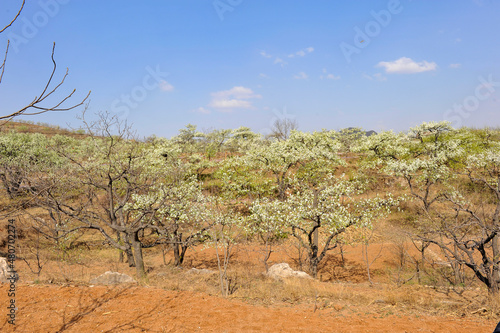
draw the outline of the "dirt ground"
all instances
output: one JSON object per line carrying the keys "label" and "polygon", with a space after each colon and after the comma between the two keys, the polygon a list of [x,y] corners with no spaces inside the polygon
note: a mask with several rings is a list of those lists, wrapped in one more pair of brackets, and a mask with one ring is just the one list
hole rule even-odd
{"label": "dirt ground", "polygon": [[131,286],[127,287],[79,286],[19,285],[16,300],[18,307],[17,318],[15,328],[6,322],[7,287],[5,285],[0,288],[1,317],[0,328],[1,332],[444,332],[492,332],[495,325],[494,321],[489,321],[472,318],[462,319],[430,316],[426,317],[404,316],[384,316],[344,313],[335,309],[318,310],[314,312],[313,308],[301,306],[291,307],[274,306],[270,307],[254,306],[235,300],[230,300],[198,293],[169,291],[153,288]]}
{"label": "dirt ground", "polygon": [[[15,296],[17,310],[15,327],[7,323],[8,285],[0,285],[0,332],[239,332],[460,332],[492,332],[498,320],[492,314],[481,316],[473,312],[485,306],[480,303],[465,303],[458,298],[454,299],[420,285],[396,288],[391,281],[391,248],[386,244],[372,247],[373,254],[380,253],[379,248],[383,248],[382,256],[373,266],[375,285],[370,285],[363,267],[360,248],[347,248],[346,263],[341,268],[336,255],[325,261],[318,280],[282,282],[262,277],[263,265],[258,260],[260,254],[252,247],[242,248],[235,253],[232,266],[241,286],[237,292],[227,298],[221,297],[217,274],[202,276],[187,273],[191,267],[218,270],[213,249],[202,247],[188,254],[183,270],[174,269],[168,262],[173,258],[167,256],[166,263],[158,249],[147,252],[148,281],[120,287],[92,286],[89,280],[108,270],[117,271],[134,276],[136,271],[125,264],[116,263],[116,250],[84,250],[69,254],[65,261],[46,258],[41,276],[35,276],[21,260],[16,261],[20,277]],[[271,262],[287,262],[297,268],[286,249],[273,254]],[[480,292],[474,291],[469,298],[474,299]]]}

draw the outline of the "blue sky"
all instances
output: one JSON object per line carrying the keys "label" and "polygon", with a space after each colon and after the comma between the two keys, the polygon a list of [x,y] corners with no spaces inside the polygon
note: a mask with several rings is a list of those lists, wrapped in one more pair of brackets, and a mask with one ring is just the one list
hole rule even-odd
{"label": "blue sky", "polygon": [[[89,112],[108,111],[129,122],[140,135],[172,136],[188,123],[196,124],[199,129],[250,127],[256,132],[267,133],[274,119],[295,118],[301,130],[338,129],[353,126],[378,130],[405,130],[424,121],[450,120],[456,126],[500,126],[500,1],[488,0],[400,0],[316,1],[294,0],[178,0],[148,1],[42,0],[28,2],[19,19],[0,36],[2,55],[9,38],[11,45],[4,77],[0,87],[0,113],[7,114],[26,104],[41,92],[51,70],[50,56],[52,43],[56,42],[57,79],[61,79],[67,66],[70,73],[57,98],[76,88],[75,102],[92,90]],[[79,128],[78,111],[40,115],[28,119]],[[12,0],[0,8],[0,25],[4,26],[12,18],[21,2]]]}

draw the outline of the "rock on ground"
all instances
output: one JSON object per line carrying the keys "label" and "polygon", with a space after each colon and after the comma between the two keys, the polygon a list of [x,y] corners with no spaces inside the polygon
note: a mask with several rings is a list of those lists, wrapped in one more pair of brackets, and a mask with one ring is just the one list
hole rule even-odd
{"label": "rock on ground", "polygon": [[136,283],[136,281],[131,277],[125,274],[114,272],[113,272],[108,271],[103,274],[95,278],[90,280],[90,284],[103,285],[112,285],[124,283]]}
{"label": "rock on ground", "polygon": [[1,283],[5,283],[8,282],[7,278],[8,278],[10,274],[8,273],[9,267],[6,258],[0,257],[0,281]]}
{"label": "rock on ground", "polygon": [[187,273],[194,274],[207,275],[216,273],[215,271],[207,269],[203,269],[191,268],[191,269],[187,271]]}
{"label": "rock on ground", "polygon": [[304,272],[300,271],[295,271],[286,263],[280,263],[274,265],[270,267],[266,275],[273,278],[278,279],[291,277],[306,278],[311,278],[311,276]]}

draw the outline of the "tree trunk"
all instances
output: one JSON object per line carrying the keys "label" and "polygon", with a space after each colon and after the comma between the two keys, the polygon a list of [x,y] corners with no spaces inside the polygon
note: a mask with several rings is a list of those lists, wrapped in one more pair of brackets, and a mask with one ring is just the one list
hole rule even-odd
{"label": "tree trunk", "polygon": [[137,232],[134,232],[132,240],[133,251],[136,267],[136,271],[139,278],[145,277],[146,275],[143,258],[142,247],[142,245],[139,238],[139,231],[135,231]]}
{"label": "tree trunk", "polygon": [[492,260],[493,262],[491,272],[491,277],[489,277],[490,281],[489,292],[492,296],[498,296],[500,289],[500,257],[499,238],[499,234],[493,235],[492,244],[492,249],[493,255]]}
{"label": "tree trunk", "polygon": [[[120,263],[123,263],[124,261],[124,252],[123,250],[119,250],[119,259],[118,259]],[[121,244],[121,235],[119,231],[116,231],[117,243]]]}
{"label": "tree trunk", "polygon": [[125,253],[127,257],[127,262],[128,260],[129,267],[136,267],[136,263],[134,259],[134,256],[132,250],[132,242],[129,235],[126,234],[125,237],[125,244],[126,248]]}
{"label": "tree trunk", "polygon": [[188,246],[187,245],[175,244],[174,246],[174,250],[175,266],[181,266],[185,258],[185,254],[187,250]]}
{"label": "tree trunk", "polygon": [[[310,244],[311,249],[310,258],[310,268],[314,278],[318,277],[317,276],[317,268],[319,261],[318,255],[319,249],[319,237],[320,219],[319,215],[314,222],[314,228],[312,240],[312,244]],[[313,208],[316,209],[318,205],[318,197],[320,192],[318,189],[314,189],[314,195]]]}
{"label": "tree trunk", "polygon": [[176,267],[180,266],[182,262],[181,263],[180,254],[180,246],[179,244],[175,244],[173,245],[174,255],[174,264]]}
{"label": "tree trunk", "polygon": [[310,267],[309,269],[311,274],[315,279],[317,276],[317,272],[318,262],[317,258],[310,258]]}
{"label": "tree trunk", "polygon": [[496,281],[491,281],[490,285],[488,287],[488,292],[491,296],[496,297],[498,297],[500,289],[499,283]]}

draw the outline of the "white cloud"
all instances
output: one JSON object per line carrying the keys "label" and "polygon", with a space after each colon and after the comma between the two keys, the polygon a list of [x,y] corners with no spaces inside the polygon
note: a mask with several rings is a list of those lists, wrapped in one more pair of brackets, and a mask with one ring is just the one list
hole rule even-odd
{"label": "white cloud", "polygon": [[272,55],[271,55],[264,51],[261,51],[260,54],[262,57],[268,58],[272,58]]}
{"label": "white cloud", "polygon": [[235,109],[249,109],[253,107],[250,100],[262,98],[262,96],[253,92],[250,88],[246,88],[241,86],[236,86],[231,89],[212,93],[212,100],[209,106],[217,109],[224,112],[224,111],[229,112]]}
{"label": "white cloud", "polygon": [[235,99],[216,99],[211,102],[210,106],[217,109],[222,109],[223,112],[223,110],[230,111],[233,109],[246,109],[251,108],[252,104],[248,101]]}
{"label": "white cloud", "polygon": [[267,79],[268,77],[269,79],[269,76],[263,73],[261,73],[260,72],[259,77]]}
{"label": "white cloud", "polygon": [[203,107],[200,107],[196,109],[195,108],[194,112],[205,114],[210,114],[211,112],[210,110]]}
{"label": "white cloud", "polygon": [[375,67],[384,67],[386,73],[395,74],[410,74],[436,70],[438,65],[434,62],[430,62],[424,61],[418,63],[407,57],[403,57],[394,61],[386,62],[379,62]]}
{"label": "white cloud", "polygon": [[287,64],[284,60],[278,57],[277,56],[274,62],[274,64],[280,64],[282,67]]}
{"label": "white cloud", "polygon": [[459,63],[455,63],[453,64],[448,65],[450,66],[448,67],[453,68],[457,69],[455,68],[460,68],[462,65]]}
{"label": "white cloud", "polygon": [[315,50],[314,49],[313,47],[309,47],[298,51],[293,54],[288,55],[289,58],[292,58],[296,56],[300,57],[304,57],[306,54],[311,53]]}
{"label": "white cloud", "polygon": [[329,74],[326,68],[324,68],[323,67],[322,72],[324,75],[320,75],[320,79],[327,79],[334,80],[338,80],[342,77],[339,76],[335,76],[334,74]]}
{"label": "white cloud", "polygon": [[340,76],[336,76],[333,74],[329,74],[325,77],[328,79],[335,80],[337,80],[341,78]]}
{"label": "white cloud", "polygon": [[294,79],[308,79],[308,75],[304,72],[301,72],[296,75],[294,75]]}
{"label": "white cloud", "polygon": [[239,99],[246,99],[261,98],[261,95],[257,94],[254,93],[250,88],[246,88],[242,86],[236,86],[231,89],[212,93],[212,97],[213,96],[217,98],[224,98],[233,97]]}
{"label": "white cloud", "polygon": [[169,92],[174,90],[174,86],[169,83],[166,81],[165,80],[161,80],[159,83],[159,86],[162,91],[164,91]]}
{"label": "white cloud", "polygon": [[387,78],[380,73],[376,73],[371,76],[367,74],[363,74],[363,77],[369,80],[374,80],[382,82],[387,80]]}

